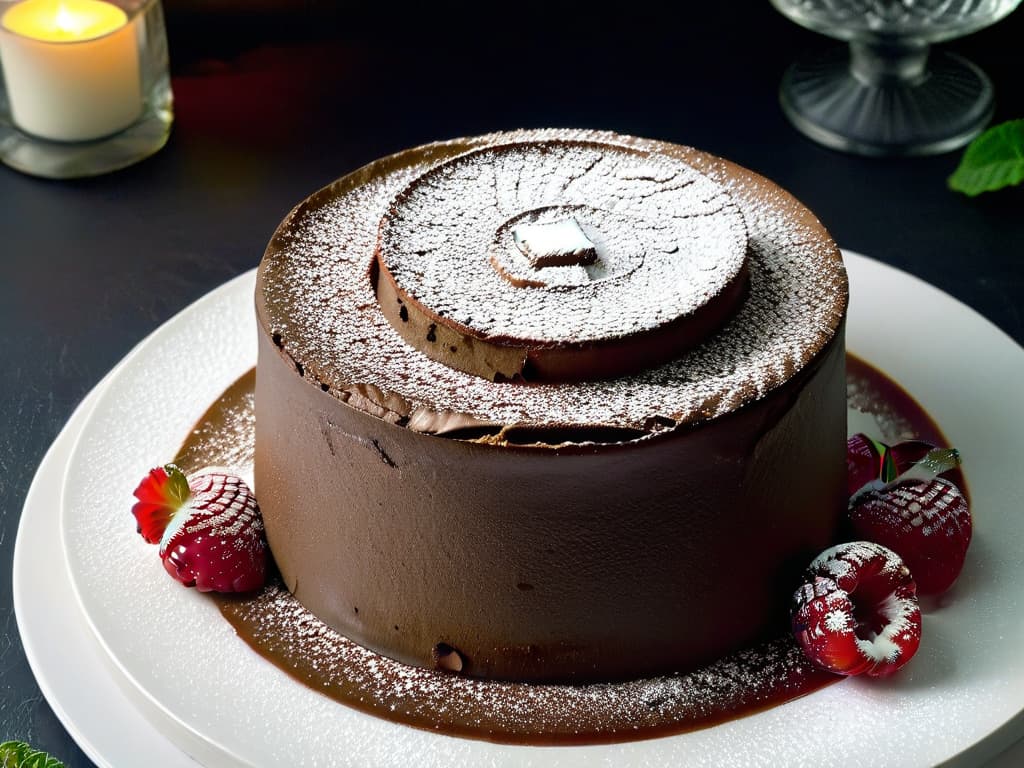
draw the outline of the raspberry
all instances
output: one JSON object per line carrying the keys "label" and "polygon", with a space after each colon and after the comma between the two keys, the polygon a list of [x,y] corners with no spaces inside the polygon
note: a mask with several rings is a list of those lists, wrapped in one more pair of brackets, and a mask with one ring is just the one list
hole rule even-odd
{"label": "raspberry", "polygon": [[922,594],[938,594],[948,589],[960,574],[972,536],[972,520],[966,498],[956,485],[940,476],[930,480],[909,479],[866,491],[851,502],[848,515],[857,536],[879,543],[899,553],[910,569]]}
{"label": "raspberry", "polygon": [[916,587],[909,570],[896,553],[873,542],[851,542],[830,548],[817,557],[808,568],[806,582],[795,592],[791,617],[794,636],[808,658],[820,667],[838,674],[883,677],[893,673],[909,661],[919,646],[921,630],[921,615],[916,596]]}

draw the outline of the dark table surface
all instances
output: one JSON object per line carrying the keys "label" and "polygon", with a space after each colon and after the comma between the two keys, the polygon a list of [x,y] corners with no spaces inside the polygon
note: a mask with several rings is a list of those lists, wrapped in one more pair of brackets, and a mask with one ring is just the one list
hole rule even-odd
{"label": "dark table surface", "polygon": [[[231,277],[257,265],[270,234],[286,212],[309,192],[376,157],[431,140],[518,127],[557,126],[595,127],[690,144],[730,158],[777,181],[815,210],[841,244],[921,277],[981,313],[1018,342],[1024,341],[1024,187],[970,200],[945,188],[960,153],[922,159],[874,160],[840,154],[812,144],[790,128],[777,106],[777,86],[786,64],[800,51],[826,41],[793,25],[761,3],[666,18],[655,4],[635,3],[613,20],[583,9],[574,14],[540,5],[519,7],[501,18],[437,8],[404,18],[385,8],[343,12],[326,3],[255,3],[244,13],[212,4],[167,2],[177,119],[168,145],[157,155],[127,170],[91,180],[56,182],[30,178],[0,166],[0,325],[7,339],[0,374],[0,561],[0,739],[21,738],[75,766],[89,764],[44,701],[25,659],[12,607],[11,560],[22,504],[39,461],[80,399],[139,341],[182,308]],[[1024,34],[1024,12],[989,29],[945,46],[972,59],[989,73],[997,89],[997,121],[1024,116],[1019,50]]]}

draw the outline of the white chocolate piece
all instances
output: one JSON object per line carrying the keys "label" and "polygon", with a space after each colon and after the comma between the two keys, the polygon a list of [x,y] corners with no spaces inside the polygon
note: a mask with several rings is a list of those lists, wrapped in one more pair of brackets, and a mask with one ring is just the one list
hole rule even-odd
{"label": "white chocolate piece", "polygon": [[518,248],[529,261],[535,270],[551,266],[584,265],[593,263],[596,259],[596,248],[580,227],[575,218],[567,218],[548,223],[522,224],[513,229],[513,237]]}

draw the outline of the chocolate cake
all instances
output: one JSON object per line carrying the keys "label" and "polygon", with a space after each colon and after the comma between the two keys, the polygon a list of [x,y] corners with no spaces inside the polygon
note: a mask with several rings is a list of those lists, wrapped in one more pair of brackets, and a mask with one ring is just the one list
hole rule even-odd
{"label": "chocolate cake", "polygon": [[829,543],[846,500],[844,341],[847,282],[838,249],[814,215],[776,185],[729,162],[679,145],[584,131],[523,131],[433,144],[399,153],[351,173],[300,203],[277,229],[260,267],[256,295],[260,339],[256,391],[255,480],[270,546],[287,588],[315,615],[357,643],[405,663],[515,681],[612,681],[683,671],[753,641],[784,616],[793,572]]}

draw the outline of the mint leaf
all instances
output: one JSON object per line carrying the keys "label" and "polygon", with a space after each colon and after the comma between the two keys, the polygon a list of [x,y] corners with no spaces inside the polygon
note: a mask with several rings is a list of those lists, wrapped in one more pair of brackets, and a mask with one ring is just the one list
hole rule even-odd
{"label": "mint leaf", "polygon": [[992,191],[1024,182],[1024,120],[1013,120],[991,127],[971,142],[965,152],[957,169],[948,179],[948,187],[972,197],[986,191]]}
{"label": "mint leaf", "polygon": [[65,768],[63,763],[43,752],[36,750],[26,743],[18,741],[7,741],[0,744],[0,768]]}

